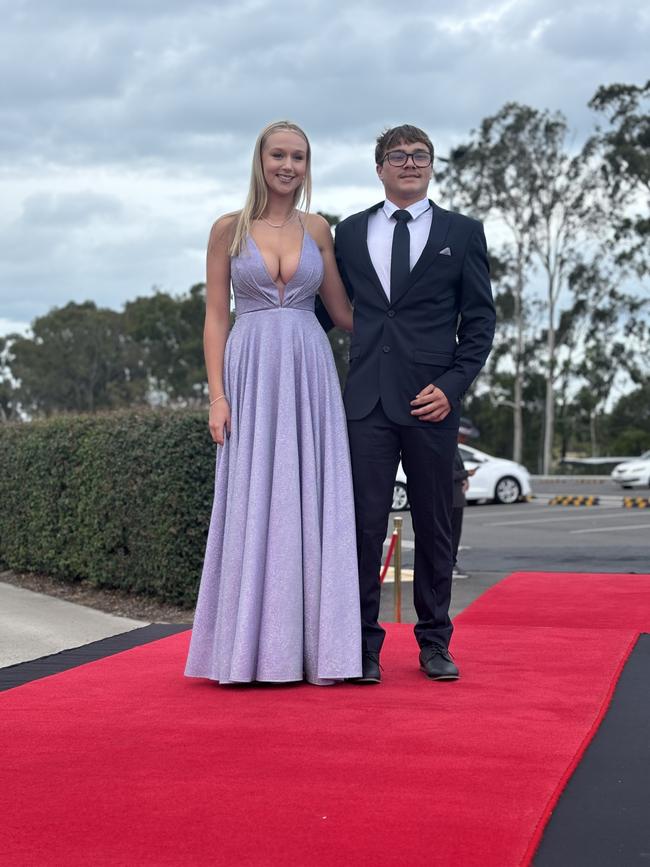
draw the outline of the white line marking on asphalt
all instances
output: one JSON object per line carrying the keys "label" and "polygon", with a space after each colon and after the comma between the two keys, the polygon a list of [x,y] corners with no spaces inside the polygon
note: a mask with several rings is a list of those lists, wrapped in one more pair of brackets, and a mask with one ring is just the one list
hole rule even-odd
{"label": "white line marking on asphalt", "polygon": [[[524,510],[526,514],[536,513],[542,511],[546,511],[548,508],[548,503],[545,501],[544,503],[536,504],[527,504],[525,510]],[[512,507],[504,505],[500,506],[492,505],[489,510],[497,515],[512,514]],[[471,514],[473,515],[480,507],[471,507]],[[518,509],[516,513],[520,513]]]}
{"label": "white line marking on asphalt", "polygon": [[584,533],[604,532],[612,530],[623,530],[650,529],[650,523],[646,523],[639,525],[633,525],[621,526],[621,525],[610,527],[603,527],[588,529],[570,531],[571,534]]}
{"label": "white line marking on asphalt", "polygon": [[[611,513],[615,511],[619,512],[621,517],[626,517],[630,513],[625,511],[620,507],[599,507],[599,514],[591,513],[588,515],[574,515],[570,516],[563,513],[555,517],[543,519],[528,519],[517,521],[508,521],[489,523],[482,525],[489,527],[508,526],[530,524],[554,523],[559,522],[611,517]],[[602,512],[607,512],[607,514],[602,514]]]}

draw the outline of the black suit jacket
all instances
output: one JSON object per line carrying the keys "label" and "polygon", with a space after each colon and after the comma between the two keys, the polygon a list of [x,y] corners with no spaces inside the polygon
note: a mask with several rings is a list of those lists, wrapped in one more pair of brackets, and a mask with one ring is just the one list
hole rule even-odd
{"label": "black suit jacket", "polygon": [[[465,216],[447,211],[431,202],[433,213],[429,238],[402,291],[389,301],[371,262],[367,244],[368,216],[382,206],[382,201],[368,210],[352,215],[336,226],[335,251],[340,274],[354,306],[354,328],[350,346],[350,366],[344,396],[347,417],[351,420],[363,419],[374,407],[380,397],[385,413],[397,424],[419,426],[425,423],[410,414],[410,402],[423,387],[432,382],[445,393],[454,409],[439,427],[457,427],[461,399],[485,363],[492,345],[496,318],[490,283],[486,243],[482,223]],[[333,326],[323,306],[319,303],[316,314],[326,331]]]}

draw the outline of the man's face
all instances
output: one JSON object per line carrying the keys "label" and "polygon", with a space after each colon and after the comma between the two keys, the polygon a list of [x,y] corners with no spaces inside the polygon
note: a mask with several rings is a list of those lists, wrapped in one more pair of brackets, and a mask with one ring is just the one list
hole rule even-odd
{"label": "man's face", "polygon": [[[413,155],[425,155],[428,161],[430,155],[427,145],[421,142],[409,144],[401,142],[389,149],[384,156],[383,162],[377,166],[377,173],[385,188],[386,198],[399,205],[406,205],[411,204],[426,197],[428,188],[432,175],[432,164],[425,167],[414,165]],[[405,164],[400,166],[392,165],[387,155],[392,154],[394,159],[400,153],[407,154],[408,158]],[[420,160],[425,161],[424,156]]]}

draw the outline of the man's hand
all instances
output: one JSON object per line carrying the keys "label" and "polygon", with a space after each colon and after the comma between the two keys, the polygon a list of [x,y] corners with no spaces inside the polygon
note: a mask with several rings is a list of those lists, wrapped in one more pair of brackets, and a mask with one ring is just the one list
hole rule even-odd
{"label": "man's hand", "polygon": [[421,420],[429,422],[439,422],[445,419],[452,409],[448,399],[442,390],[432,384],[429,384],[419,392],[415,399],[411,403],[412,409],[411,414],[420,418]]}

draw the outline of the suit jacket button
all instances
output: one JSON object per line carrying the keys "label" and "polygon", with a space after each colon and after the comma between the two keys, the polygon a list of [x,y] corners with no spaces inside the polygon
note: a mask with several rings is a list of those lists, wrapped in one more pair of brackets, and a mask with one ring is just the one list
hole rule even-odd
{"label": "suit jacket button", "polygon": [[389,310],[387,314],[387,315],[389,318],[393,318],[395,315],[395,311],[393,310]]}
{"label": "suit jacket button", "polygon": [[388,353],[391,351],[391,347],[387,345],[383,345],[385,346],[382,346],[382,350],[384,353]]}

